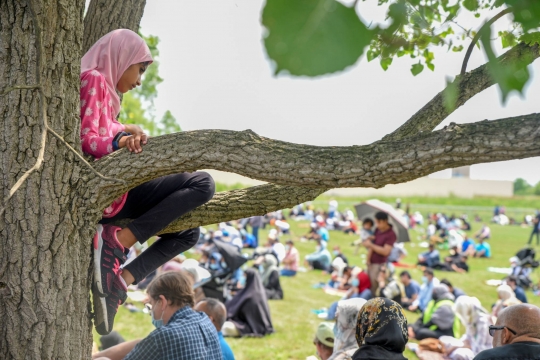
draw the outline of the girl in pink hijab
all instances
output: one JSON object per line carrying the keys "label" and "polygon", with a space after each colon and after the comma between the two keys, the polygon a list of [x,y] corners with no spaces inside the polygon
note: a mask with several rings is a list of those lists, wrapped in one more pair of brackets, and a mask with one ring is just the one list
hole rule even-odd
{"label": "girl in pink hijab", "polygon": [[[130,248],[137,242],[142,244],[165,227],[186,213],[207,202],[213,197],[215,187],[212,177],[203,172],[168,175],[145,183],[125,193],[105,209],[93,240],[94,250],[94,281],[93,285],[95,324],[98,334],[105,335],[111,331],[118,306],[126,300],[127,285],[137,283],[166,262],[195,245],[199,238],[199,228],[174,233],[164,234],[145,251],[131,262],[122,268]],[[82,58],[80,102],[81,106],[81,140],[83,152],[98,159],[124,147],[136,154],[141,152],[148,139],[141,127],[131,124],[121,124],[117,120],[120,109],[120,100],[117,92],[125,93],[141,85],[141,76],[153,61],[148,47],[142,38],[131,30],[120,29],[111,32],[100,38]],[[135,219],[124,228],[107,224],[124,218]]]}

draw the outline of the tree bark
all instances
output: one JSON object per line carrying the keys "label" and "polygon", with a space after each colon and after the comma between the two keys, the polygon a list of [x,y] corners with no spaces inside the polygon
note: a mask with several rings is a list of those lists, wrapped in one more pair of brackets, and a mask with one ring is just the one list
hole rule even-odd
{"label": "tree bark", "polygon": [[[73,153],[49,134],[47,139],[43,165],[28,178],[5,206],[7,211],[0,218],[0,345],[0,359],[88,359],[92,341],[88,307],[90,282],[88,277],[90,224],[82,215],[81,204],[74,189],[83,184]],[[0,6],[0,88],[40,84],[45,96],[41,97],[39,89],[12,90],[0,98],[0,152],[2,199],[6,198],[9,190],[22,175],[35,164],[41,145],[41,137],[44,130],[40,109],[43,100],[46,104],[46,114],[50,126],[65,138],[67,142],[79,148],[79,102],[78,98],[82,20],[84,1],[34,0],[30,1],[2,0]]]}
{"label": "tree bark", "polygon": [[98,207],[104,207],[120,194],[135,186],[157,177],[182,171],[193,171],[206,168],[232,172],[256,179],[282,185],[322,189],[349,187],[370,187],[379,188],[386,185],[409,181],[443,169],[473,164],[531,157],[540,155],[540,113],[512,118],[459,125],[453,124],[441,130],[394,141],[380,141],[364,146],[336,147],[323,147],[294,144],[261,137],[251,131],[205,130],[191,131],[151,138],[141,154],[133,155],[123,150],[104,158],[96,163],[96,169],[106,176],[116,176],[126,181],[127,185],[113,183],[92,185],[96,192],[90,198],[95,199]]}
{"label": "tree bark", "polygon": [[122,28],[129,29],[138,32],[140,21],[141,21],[146,3],[146,0],[92,0],[88,8],[88,11],[85,17],[84,22],[83,54],[87,52],[94,43],[100,38],[111,31]]}

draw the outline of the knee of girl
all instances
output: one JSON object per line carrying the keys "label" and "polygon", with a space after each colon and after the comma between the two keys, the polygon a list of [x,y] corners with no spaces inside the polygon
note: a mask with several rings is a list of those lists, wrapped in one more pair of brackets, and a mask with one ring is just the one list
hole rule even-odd
{"label": "knee of girl", "polygon": [[192,230],[193,236],[189,238],[188,245],[189,243],[190,248],[196,245],[199,239],[200,235],[200,228],[195,228],[193,229]]}
{"label": "knee of girl", "polygon": [[205,172],[198,172],[198,186],[200,190],[204,193],[205,197],[205,202],[206,202],[212,199],[214,195],[215,191],[215,183],[211,175]]}

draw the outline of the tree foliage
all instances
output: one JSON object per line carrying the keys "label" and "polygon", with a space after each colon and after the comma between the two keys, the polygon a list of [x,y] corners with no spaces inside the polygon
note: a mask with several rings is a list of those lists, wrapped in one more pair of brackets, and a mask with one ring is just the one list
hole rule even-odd
{"label": "tree foliage", "polygon": [[122,106],[119,119],[122,123],[131,124],[136,124],[142,127],[152,136],[155,136],[182,131],[180,126],[171,112],[167,110],[160,120],[155,119],[155,112],[154,101],[157,96],[157,87],[163,80],[159,74],[159,63],[157,60],[159,53],[158,47],[159,43],[159,38],[153,35],[145,36],[140,34],[145,40],[151,52],[154,61],[147,69],[143,76],[143,80],[141,86],[123,96]]}
{"label": "tree foliage", "polygon": [[[442,48],[455,52],[461,52],[468,46],[483,24],[482,18],[487,18],[496,11],[508,9],[510,22],[509,29],[497,33],[503,48],[514,46],[521,40],[538,41],[537,31],[540,23],[540,0],[378,0],[378,5],[386,8],[386,20],[380,23],[372,22],[368,14],[356,14],[357,0],[348,6],[336,0],[268,0],[262,14],[262,22],[267,30],[265,45],[269,56],[275,63],[275,73],[289,73],[293,75],[318,76],[342,70],[355,63],[364,52],[368,61],[378,60],[385,71],[396,57],[408,56],[412,60],[411,73],[416,76],[426,68],[434,71],[435,65],[434,48]],[[492,49],[492,33],[489,24],[479,36],[483,50],[489,60],[490,72],[501,89],[504,101],[513,90],[521,93],[530,76],[524,61],[518,61],[510,66],[500,66]],[[480,19],[474,28],[467,28],[459,22],[468,14]]]}
{"label": "tree foliage", "polygon": [[519,178],[514,181],[513,189],[514,187],[514,194],[517,195],[529,195],[533,193],[533,188],[526,180],[522,178]]}

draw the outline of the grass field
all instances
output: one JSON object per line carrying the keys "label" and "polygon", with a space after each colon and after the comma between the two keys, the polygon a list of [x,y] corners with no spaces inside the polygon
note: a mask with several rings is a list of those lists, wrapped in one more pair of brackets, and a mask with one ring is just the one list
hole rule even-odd
{"label": "grass field", "polygon": [[[309,310],[328,306],[339,298],[327,295],[321,289],[313,289],[312,285],[318,282],[327,281],[328,276],[316,271],[305,273],[300,273],[294,278],[280,278],[285,295],[284,301],[271,301],[270,305],[275,334],[261,339],[228,339],[237,359],[252,359],[256,360],[273,359],[304,359],[316,352],[312,342],[315,330],[320,320]],[[502,275],[487,272],[487,266],[505,267],[509,265],[508,259],[525,245],[531,229],[518,226],[505,227],[493,225],[492,230],[492,259],[470,259],[469,263],[471,271],[467,274],[436,272],[438,279],[446,278],[469,295],[478,297],[485,307],[489,308],[496,299],[496,288],[485,285],[487,279],[500,279]],[[445,202],[432,199],[402,199],[404,203],[410,201],[412,211],[431,212],[442,212],[460,214],[466,213],[471,217],[476,213],[488,220],[492,208],[497,202],[479,201],[475,203],[469,199],[452,199]],[[121,333],[126,340],[143,337],[153,330],[149,316],[141,313],[131,313],[121,307],[115,323],[115,330]],[[363,266],[360,255],[354,257],[350,244],[356,237],[333,231],[328,246],[340,245],[353,264]],[[499,203],[507,206],[507,215],[519,217],[513,213],[532,213],[536,204],[529,199],[521,200],[512,199],[514,208],[510,208],[508,198]],[[409,254],[404,262],[414,263],[419,253],[426,250],[418,246],[420,233],[412,229],[411,234],[411,243],[405,244]],[[292,222],[292,238],[297,239],[308,230],[307,222]],[[314,250],[314,243],[302,243],[298,241],[296,245],[303,257]],[[338,198],[342,210],[359,202],[359,199]],[[540,298],[527,291],[528,301],[540,306]],[[314,202],[317,207],[326,208],[329,199],[324,197]],[[413,277],[420,282],[421,272],[417,270],[412,270]],[[409,321],[415,321],[418,315],[409,313]],[[540,279],[536,271],[532,276],[535,283]],[[481,224],[473,223],[473,231],[477,231]],[[412,359],[416,358],[414,354],[407,352],[405,356]],[[265,237],[268,231],[261,231],[261,239]],[[443,256],[448,252],[442,251]],[[387,199],[392,202],[396,199]],[[94,337],[98,341],[96,333]]]}

